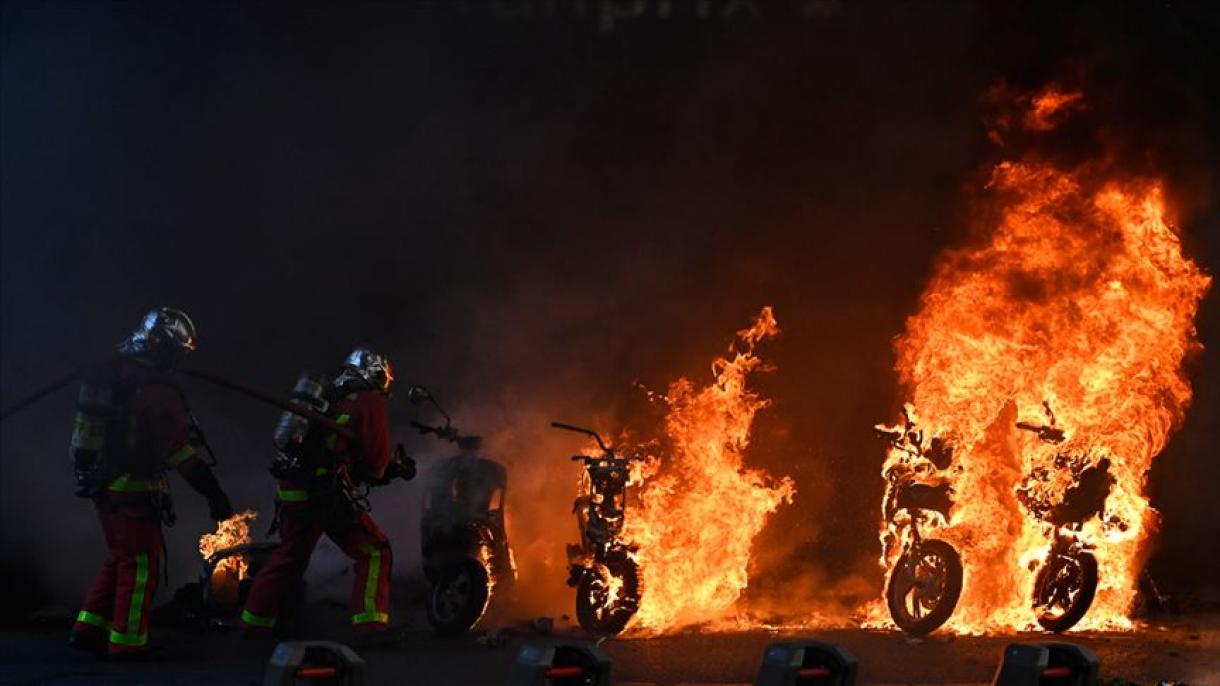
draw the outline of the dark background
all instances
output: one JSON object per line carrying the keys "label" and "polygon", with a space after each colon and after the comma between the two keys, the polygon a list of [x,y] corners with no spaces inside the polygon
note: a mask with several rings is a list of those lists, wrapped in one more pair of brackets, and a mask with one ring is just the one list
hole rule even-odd
{"label": "dark background", "polygon": [[[400,380],[432,387],[464,428],[489,436],[489,451],[510,463],[517,554],[547,611],[571,601],[558,579],[563,544],[576,534],[568,515],[576,474],[564,457],[580,444],[545,428],[555,418],[613,429],[653,418],[633,380],[658,389],[680,374],[706,381],[710,361],[765,303],[774,305],[784,335],[761,350],[778,371],[757,380],[774,405],[759,415],[750,462],[795,478],[799,494],[763,534],[755,586],[763,589],[799,574],[832,588],[863,576],[867,593],[879,590],[876,531],[882,452],[868,428],[894,416],[899,398],[891,348],[940,250],[965,238],[982,172],[999,154],[985,139],[983,93],[999,80],[1030,89],[1063,78],[1080,85],[1134,166],[1166,176],[1180,208],[1186,251],[1214,275],[1220,270],[1216,185],[1217,15],[1203,3],[677,3],[643,2],[644,15],[631,18],[634,3],[540,1],[314,5],[5,3],[2,8],[0,156],[0,397],[5,407],[51,378],[111,350],[151,305],[168,304],[188,310],[201,330],[193,364],[284,394],[302,367],[333,369],[352,346],[366,340],[392,354]],[[101,539],[88,503],[73,498],[66,452],[74,395],[65,390],[4,423],[0,448],[0,551],[10,603],[74,606],[101,558]],[[1195,407],[1150,474],[1154,503],[1164,514],[1161,546],[1151,565],[1163,587],[1184,596],[1217,590],[1215,478],[1220,437],[1220,324],[1214,287],[1201,309],[1198,334],[1208,348],[1191,363]],[[269,439],[276,412],[229,393],[190,383],[191,400],[221,456],[220,477],[239,504],[270,514]],[[415,575],[417,484],[397,484],[377,494],[374,512],[396,544],[400,574]],[[173,585],[194,574],[193,539],[208,526],[201,503],[178,483],[181,522],[169,535]],[[445,448],[408,435],[406,421],[419,411],[395,400],[396,431],[425,465]],[[342,568],[330,554],[314,570]]]}

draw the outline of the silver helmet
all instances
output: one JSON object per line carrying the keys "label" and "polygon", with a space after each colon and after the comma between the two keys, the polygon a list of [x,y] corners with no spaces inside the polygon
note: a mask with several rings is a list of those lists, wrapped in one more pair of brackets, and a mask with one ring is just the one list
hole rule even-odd
{"label": "silver helmet", "polygon": [[182,310],[166,307],[160,307],[152,310],[145,316],[141,323],[118,347],[119,352],[126,354],[141,355],[169,360],[196,349],[196,329],[191,319]]}
{"label": "silver helmet", "polygon": [[390,361],[386,356],[361,345],[351,352],[345,360],[345,369],[340,378],[347,377],[354,377],[363,381],[373,388],[384,393],[388,393],[394,378]]}

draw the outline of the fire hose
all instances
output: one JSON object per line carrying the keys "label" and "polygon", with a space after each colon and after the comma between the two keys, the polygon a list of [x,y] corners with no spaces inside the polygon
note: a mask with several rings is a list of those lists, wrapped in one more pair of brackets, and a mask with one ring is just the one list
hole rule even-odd
{"label": "fire hose", "polygon": [[[354,431],[350,428],[321,413],[278,398],[272,395],[212,373],[187,369],[178,369],[180,373],[233,391],[283,410],[303,417],[351,441],[359,440]],[[80,378],[84,373],[83,369],[79,369],[55,380],[0,412],[0,421],[7,419],[46,396]]]}

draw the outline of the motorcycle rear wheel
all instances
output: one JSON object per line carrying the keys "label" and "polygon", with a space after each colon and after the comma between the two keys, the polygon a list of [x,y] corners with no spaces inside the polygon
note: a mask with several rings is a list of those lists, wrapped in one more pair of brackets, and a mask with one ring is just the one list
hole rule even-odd
{"label": "motorcycle rear wheel", "polygon": [[919,559],[912,559],[914,552],[909,552],[898,560],[887,583],[886,596],[890,613],[895,622],[903,631],[914,636],[923,636],[937,629],[950,618],[960,597],[963,580],[963,571],[960,555],[949,543],[929,538],[921,542],[918,551]]}
{"label": "motorcycle rear wheel", "polygon": [[[625,555],[609,558],[605,565],[600,565],[584,573],[577,585],[576,608],[579,624],[585,631],[598,636],[613,636],[622,632],[638,608],[640,584],[637,564]],[[608,598],[610,577],[621,580],[616,600],[612,601]]]}
{"label": "motorcycle rear wheel", "polygon": [[441,636],[455,636],[463,634],[470,630],[484,614],[491,595],[491,585],[488,571],[480,561],[470,558],[464,558],[440,570],[428,600],[427,609],[427,618],[435,633]]}
{"label": "motorcycle rear wheel", "polygon": [[1040,568],[1035,581],[1034,594],[1034,607],[1038,614],[1037,621],[1044,629],[1056,633],[1067,631],[1081,620],[1087,612],[1094,598],[1098,582],[1098,566],[1095,556],[1086,552],[1063,561],[1050,561]]}

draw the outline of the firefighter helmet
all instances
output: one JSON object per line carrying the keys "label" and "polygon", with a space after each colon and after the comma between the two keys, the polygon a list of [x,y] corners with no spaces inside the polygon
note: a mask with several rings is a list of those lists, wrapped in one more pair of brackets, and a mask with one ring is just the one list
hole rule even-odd
{"label": "firefighter helmet", "polygon": [[191,319],[182,310],[166,307],[160,307],[152,310],[145,316],[141,323],[118,347],[121,353],[153,357],[165,362],[196,349],[196,329]]}
{"label": "firefighter helmet", "polygon": [[387,394],[393,381],[392,366],[388,357],[361,345],[351,352],[345,362],[344,376],[355,376],[362,380],[373,388]]}

